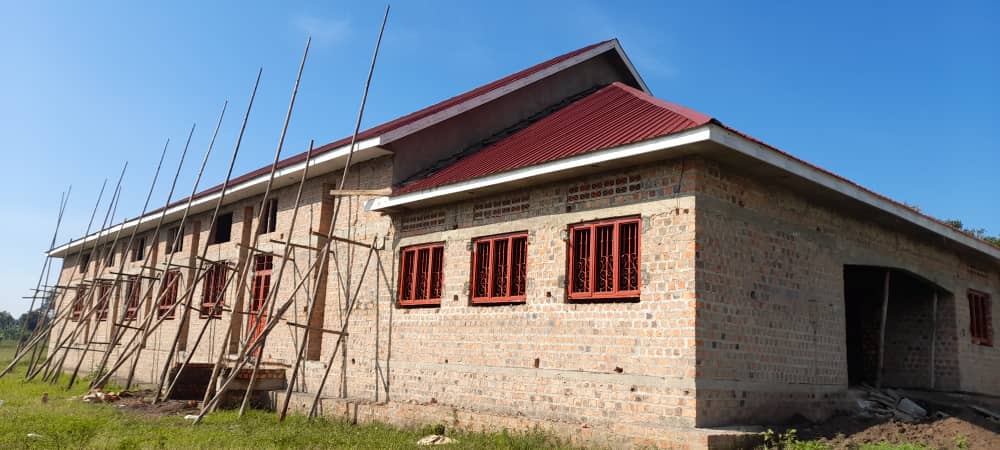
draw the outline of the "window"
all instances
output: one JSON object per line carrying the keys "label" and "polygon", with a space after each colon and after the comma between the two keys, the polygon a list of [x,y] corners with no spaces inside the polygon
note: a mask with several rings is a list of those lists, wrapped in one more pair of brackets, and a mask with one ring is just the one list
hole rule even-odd
{"label": "window", "polygon": [[278,199],[268,199],[265,205],[265,213],[263,217],[263,221],[258,228],[258,234],[263,234],[273,232],[276,230],[277,221],[278,203]]}
{"label": "window", "polygon": [[222,214],[217,217],[210,241],[211,244],[215,244],[229,242],[231,238],[231,232],[233,216],[233,213]]}
{"label": "window", "polygon": [[105,262],[105,267],[110,267],[114,266],[115,262],[115,256],[114,247],[110,246],[106,249]]}
{"label": "window", "polygon": [[86,253],[88,254],[83,254],[81,257],[79,268],[79,272],[81,273],[85,273],[87,272],[91,257],[91,253]]}
{"label": "window", "polygon": [[145,253],[146,238],[144,236],[137,239],[135,247],[133,248],[132,261],[140,261],[144,259]]}
{"label": "window", "polygon": [[84,285],[77,285],[75,297],[71,306],[71,310],[70,319],[73,321],[79,321],[82,315],[85,305],[85,300],[87,293],[87,287]]}
{"label": "window", "polygon": [[157,317],[165,317],[169,319],[175,318],[176,308],[172,309],[177,300],[177,296],[181,277],[180,271],[176,270],[167,271],[165,282],[160,291],[160,296],[158,304],[158,310]]}
{"label": "window", "polygon": [[113,284],[111,281],[103,280],[96,283],[97,293],[98,299],[95,308],[95,313],[97,321],[103,321],[107,320],[110,301],[113,293]]}
{"label": "window", "polygon": [[224,302],[224,298],[228,267],[223,262],[214,263],[207,269],[203,286],[200,318],[215,317],[221,317],[222,310],[221,308]]}
{"label": "window", "polygon": [[140,304],[140,295],[141,285],[139,275],[130,275],[126,281],[125,294],[125,304],[126,310],[124,319],[129,320],[133,320],[137,318]]}
{"label": "window", "polygon": [[438,244],[407,247],[401,250],[400,292],[399,303],[402,306],[427,305],[440,305],[442,294],[443,245]]}
{"label": "window", "polygon": [[175,252],[179,252],[183,250],[183,237],[180,233],[180,227],[173,227],[167,230],[166,249],[166,253],[171,254]]}
{"label": "window", "polygon": [[527,233],[505,235],[474,239],[473,245],[472,304],[483,304],[525,301]]}
{"label": "window", "polygon": [[609,299],[614,298],[637,298],[640,293],[639,265],[640,221],[638,217],[598,221],[573,225],[569,229],[569,300]]}
{"label": "window", "polygon": [[[262,334],[267,322],[267,313],[263,312],[270,290],[270,284],[273,266],[273,257],[270,255],[256,255],[254,258],[254,273],[251,291],[250,316],[247,323],[248,327],[248,334],[249,342],[253,342]],[[257,349],[254,354],[259,355],[260,349]],[[260,320],[257,320],[257,314],[260,314]]]}
{"label": "window", "polygon": [[989,295],[980,291],[968,290],[968,295],[970,314],[970,332],[973,344],[992,346],[992,321],[991,300]]}

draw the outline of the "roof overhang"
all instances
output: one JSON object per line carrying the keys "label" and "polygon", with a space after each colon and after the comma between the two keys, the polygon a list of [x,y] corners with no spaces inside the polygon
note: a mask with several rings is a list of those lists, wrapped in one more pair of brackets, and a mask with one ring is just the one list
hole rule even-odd
{"label": "roof overhang", "polygon": [[[187,206],[187,202],[169,206],[166,210],[156,211],[137,218],[131,219],[50,250],[48,254],[52,257],[64,257],[73,253],[89,250],[110,242],[120,231],[124,236],[134,230],[138,233],[154,229],[162,215],[164,225],[180,220]],[[349,152],[349,145],[345,145],[314,157],[309,163],[309,178],[318,176],[344,168]],[[267,173],[229,186],[225,191],[225,205],[255,196],[263,194],[271,173]],[[352,164],[392,154],[381,146],[379,137],[357,142],[352,158]],[[304,161],[275,170],[272,189],[277,189],[298,183],[307,164]],[[223,192],[218,191],[194,199],[191,203],[190,216],[212,210]]]}
{"label": "roof overhang", "polygon": [[515,81],[503,85],[450,107],[424,117],[406,125],[390,130],[380,136],[384,146],[457,116],[465,112],[478,107],[558,73],[610,51],[614,51],[637,83],[639,88],[645,92],[651,94],[650,90],[629,59],[617,39],[612,39],[572,57],[554,64]]}
{"label": "roof overhang", "polygon": [[853,205],[856,209],[873,208],[896,220],[941,237],[1000,262],[1000,249],[838,176],[811,165],[790,155],[739,134],[724,126],[713,122],[696,128],[656,138],[478,178],[401,195],[376,198],[369,202],[368,209],[376,211],[409,210],[494,194],[542,183],[602,172],[618,167],[634,166],[645,162],[698,154],[703,154],[754,172],[771,180],[804,189],[812,195],[819,195],[841,204],[845,198],[855,201]]}

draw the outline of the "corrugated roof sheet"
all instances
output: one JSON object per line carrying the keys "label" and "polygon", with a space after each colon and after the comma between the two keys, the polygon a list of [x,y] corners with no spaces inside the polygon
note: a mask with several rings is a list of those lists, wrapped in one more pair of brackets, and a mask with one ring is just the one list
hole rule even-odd
{"label": "corrugated roof sheet", "polygon": [[613,83],[547,116],[502,140],[463,158],[426,177],[396,189],[393,195],[423,190],[565,158],[598,150],[615,147],[695,128],[711,121],[710,117],[682,106],[663,101],[641,91],[620,83]]}

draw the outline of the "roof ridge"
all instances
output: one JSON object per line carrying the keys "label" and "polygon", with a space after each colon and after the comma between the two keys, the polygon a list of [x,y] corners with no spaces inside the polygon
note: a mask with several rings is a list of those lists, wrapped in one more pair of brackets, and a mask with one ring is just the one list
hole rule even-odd
{"label": "roof ridge", "polygon": [[615,81],[609,87],[614,86],[619,88],[642,100],[671,111],[681,115],[686,118],[701,125],[703,125],[715,119],[713,117],[682,105],[666,101],[621,82]]}

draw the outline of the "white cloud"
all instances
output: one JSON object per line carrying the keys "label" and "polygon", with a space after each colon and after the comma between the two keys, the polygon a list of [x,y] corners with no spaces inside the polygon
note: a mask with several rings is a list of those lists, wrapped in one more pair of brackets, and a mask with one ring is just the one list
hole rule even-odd
{"label": "white cloud", "polygon": [[316,41],[326,43],[334,43],[344,41],[351,34],[351,25],[349,20],[345,19],[331,19],[313,16],[301,15],[294,18],[293,24],[298,29],[310,35]]}

